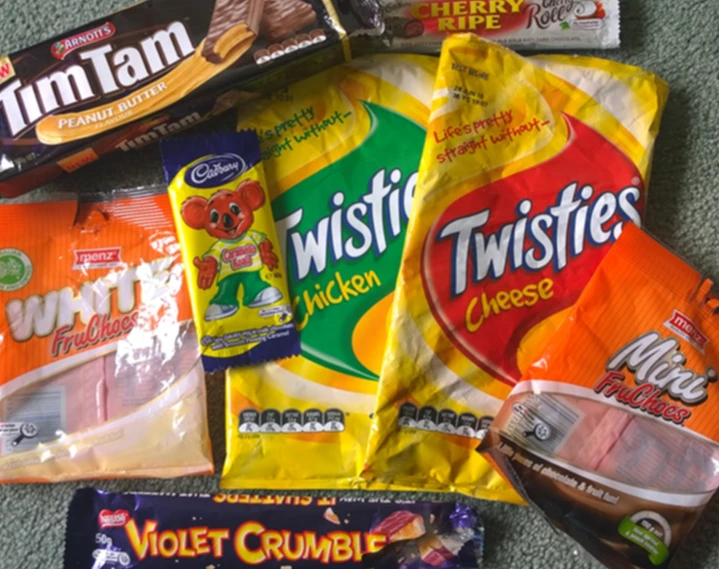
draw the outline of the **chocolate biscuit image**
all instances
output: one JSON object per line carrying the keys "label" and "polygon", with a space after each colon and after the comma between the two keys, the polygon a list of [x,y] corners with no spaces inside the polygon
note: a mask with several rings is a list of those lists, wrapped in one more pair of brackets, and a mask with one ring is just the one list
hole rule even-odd
{"label": "chocolate biscuit image", "polygon": [[254,59],[258,64],[262,64],[267,63],[270,59],[270,55],[269,50],[265,49],[259,49],[254,54]]}
{"label": "chocolate biscuit image", "polygon": [[362,564],[365,569],[401,569],[409,565],[416,564],[420,557],[420,553],[416,540],[404,540],[389,544],[379,551],[372,553],[367,553],[362,556]]}
{"label": "chocolate biscuit image", "polygon": [[260,30],[263,37],[272,42],[279,42],[291,36],[300,30],[314,23],[317,17],[313,7],[309,4],[301,0],[266,0]]}
{"label": "chocolate biscuit image", "polygon": [[202,56],[208,61],[215,64],[221,63],[228,55],[231,50],[246,38],[256,38],[259,32],[265,0],[216,0],[209,27],[202,51]]}
{"label": "chocolate biscuit image", "polygon": [[311,41],[311,43],[315,44],[320,43],[326,40],[326,36],[325,32],[321,29],[315,29],[310,32],[309,36]]}
{"label": "chocolate biscuit image", "polygon": [[280,57],[284,54],[284,52],[281,45],[277,44],[273,44],[267,47],[271,59],[276,59]]}
{"label": "chocolate biscuit image", "polygon": [[302,48],[310,46],[312,43],[311,39],[309,35],[309,34],[304,33],[302,34],[298,34],[295,38],[296,41],[299,47]]}
{"label": "chocolate biscuit image", "polygon": [[298,42],[293,37],[282,42],[281,46],[285,54],[291,53],[299,49]]}
{"label": "chocolate biscuit image", "polygon": [[388,18],[386,21],[386,30],[392,37],[411,38],[421,36],[424,32],[424,26],[421,21],[415,19],[405,18]]}
{"label": "chocolate biscuit image", "polygon": [[376,0],[339,0],[338,6],[341,12],[352,14],[363,27],[372,30],[380,30],[383,22],[381,4]]}

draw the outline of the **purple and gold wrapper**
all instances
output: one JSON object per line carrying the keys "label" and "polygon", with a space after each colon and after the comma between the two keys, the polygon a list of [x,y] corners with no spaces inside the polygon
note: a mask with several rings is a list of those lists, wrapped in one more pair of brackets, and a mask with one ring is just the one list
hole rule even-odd
{"label": "purple and gold wrapper", "polygon": [[183,496],[164,494],[117,494],[86,488],[77,491],[69,507],[64,569],[189,569],[263,567],[309,569],[326,567],[368,569],[466,569],[477,567],[483,555],[484,531],[482,521],[474,508],[454,502],[420,502],[379,499],[228,494]]}

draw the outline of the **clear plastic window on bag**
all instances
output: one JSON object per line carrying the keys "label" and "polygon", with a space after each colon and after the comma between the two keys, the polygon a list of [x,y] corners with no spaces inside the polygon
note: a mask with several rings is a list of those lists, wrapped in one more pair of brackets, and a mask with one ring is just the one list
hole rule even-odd
{"label": "clear plastic window on bag", "polygon": [[634,486],[658,491],[696,493],[712,491],[719,487],[719,445],[697,435],[617,407],[592,400],[568,395],[544,393],[522,393],[511,397],[496,418],[493,425],[505,436],[515,441],[530,451],[582,470],[592,472],[612,480]]}
{"label": "clear plastic window on bag", "polygon": [[[64,196],[53,202],[0,204],[0,272],[0,351],[0,482],[50,482],[103,477],[170,477],[213,472],[207,424],[204,375],[167,194],[158,188],[116,192],[112,195]],[[37,222],[38,231],[26,231],[29,218]]]}

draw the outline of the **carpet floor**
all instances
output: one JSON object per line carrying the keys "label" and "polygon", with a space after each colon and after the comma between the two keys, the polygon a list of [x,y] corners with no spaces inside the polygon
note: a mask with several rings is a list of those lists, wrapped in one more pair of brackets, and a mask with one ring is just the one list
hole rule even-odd
{"label": "carpet floor", "polygon": [[[716,49],[719,45],[719,0],[622,0],[622,49],[597,54],[646,68],[661,75],[670,84],[671,92],[656,149],[646,227],[710,277],[719,278],[719,107],[719,64]],[[13,485],[0,487],[0,569],[61,569],[66,508],[74,489],[87,484]],[[540,517],[527,508],[487,502],[477,502],[487,525],[487,555],[485,569],[595,569],[600,566],[551,529]],[[0,54],[23,48],[131,4],[126,0],[0,0]],[[46,191],[131,187],[163,182],[157,147],[134,153],[114,156],[46,187]],[[708,509],[675,561],[674,569],[706,569],[719,567],[719,502]],[[122,491],[211,492],[218,488],[218,476],[160,481],[104,481],[94,484],[102,488]],[[209,413],[218,472],[224,459],[224,394],[221,378],[209,378]],[[233,120],[231,115],[215,124]]]}

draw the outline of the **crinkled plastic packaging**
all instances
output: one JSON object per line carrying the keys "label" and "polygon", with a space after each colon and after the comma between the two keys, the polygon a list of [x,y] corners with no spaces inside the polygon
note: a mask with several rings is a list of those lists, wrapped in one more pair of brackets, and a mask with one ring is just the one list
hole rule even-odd
{"label": "crinkled plastic packaging", "polygon": [[387,316],[395,285],[415,186],[437,62],[431,57],[384,55],[340,66],[296,84],[240,114],[240,128],[256,128],[262,142],[263,157],[282,256],[286,259],[289,289],[302,344],[301,356],[280,362],[227,371],[227,455],[222,482],[224,488],[346,488],[364,484],[360,477],[386,338]]}
{"label": "crinkled plastic packaging", "polygon": [[257,136],[253,131],[171,139],[162,142],[163,162],[182,252],[205,371],[210,372],[289,357],[299,353],[299,339],[294,325],[284,268],[277,245],[278,241],[271,210]]}
{"label": "crinkled plastic packaging", "polygon": [[77,479],[125,477],[172,477],[213,472],[206,416],[204,378],[167,195],[146,189],[102,195],[62,196],[57,201],[0,205],[0,372],[0,482],[53,482]]}
{"label": "crinkled plastic packaging", "polygon": [[480,448],[526,500],[539,508],[555,526],[568,534],[608,567],[619,569],[665,568],[719,486],[719,423],[716,410],[719,393],[717,378],[719,327],[719,299],[710,292],[713,282],[703,279],[699,273],[635,226],[629,225],[604,259],[576,305],[539,357],[530,365],[502,407]]}
{"label": "crinkled plastic packaging", "polygon": [[521,373],[541,350],[576,300],[599,263],[628,222],[639,223],[645,207],[652,150],[666,96],[666,85],[656,76],[636,68],[594,58],[557,56],[527,60],[500,46],[468,34],[450,37],[443,45],[428,131],[391,318],[390,330],[364,475],[375,484],[401,484],[426,489],[450,489],[486,498],[516,501],[520,499],[480,455],[473,451]]}
{"label": "crinkled plastic packaging", "polygon": [[367,499],[294,496],[261,496],[230,494],[181,496],[165,494],[116,494],[86,488],[77,491],[70,505],[66,529],[65,569],[157,569],[231,567],[318,569],[324,567],[347,569],[471,569],[479,567],[484,547],[484,526],[475,508],[454,502],[440,503]]}
{"label": "crinkled plastic packaging", "polygon": [[408,52],[436,53],[440,51],[442,41],[451,34],[471,32],[511,48],[524,50],[585,49],[600,49],[617,48],[620,44],[620,0],[382,0],[385,22],[384,45],[391,50]]}

